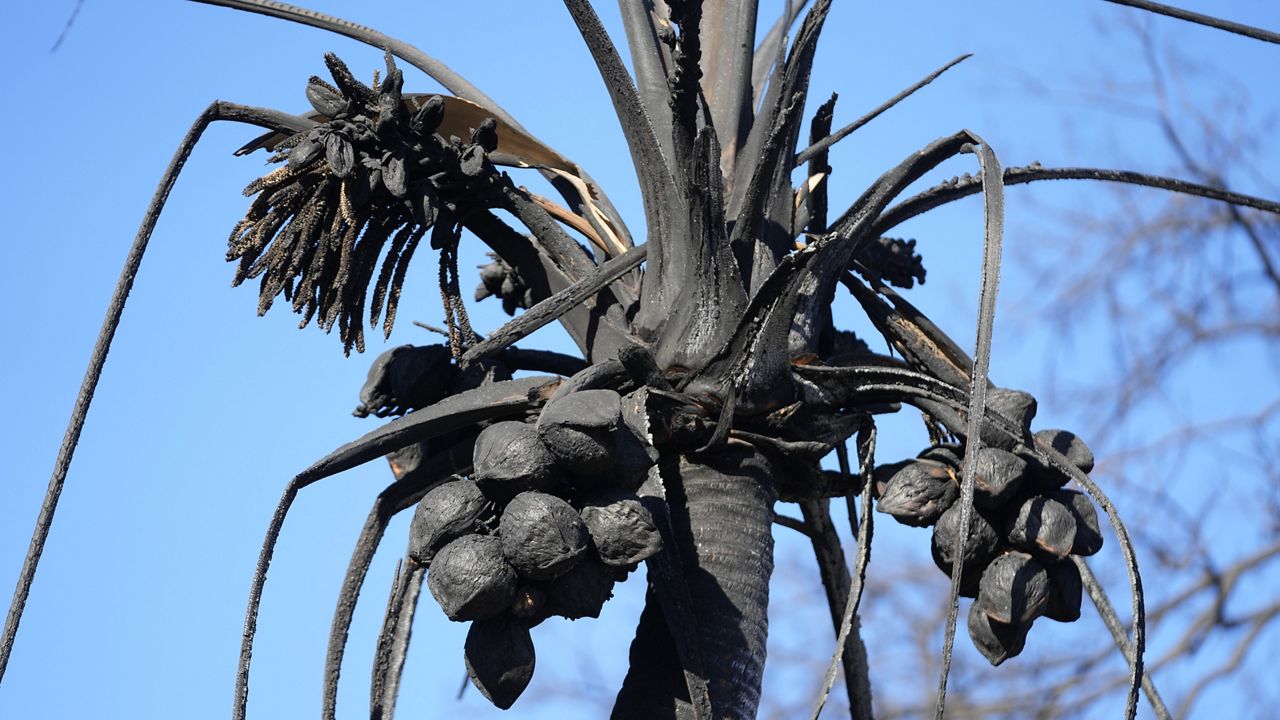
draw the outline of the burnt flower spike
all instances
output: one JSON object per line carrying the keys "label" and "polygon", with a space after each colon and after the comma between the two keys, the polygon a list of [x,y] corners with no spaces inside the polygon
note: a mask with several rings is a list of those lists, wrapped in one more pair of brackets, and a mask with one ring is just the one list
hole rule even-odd
{"label": "burnt flower spike", "polygon": [[[390,459],[394,474],[373,501],[341,586],[325,661],[322,718],[335,719],[345,643],[362,586],[394,514],[414,508],[406,559],[395,579],[376,653],[370,717],[392,716],[422,583],[450,620],[471,623],[461,658],[473,683],[498,707],[509,708],[531,683],[535,655],[529,629],[551,617],[596,618],[618,582],[646,562],[646,597],[612,715],[619,718],[754,718],[761,704],[777,502],[799,502],[805,519],[788,522],[812,540],[841,639],[854,627],[869,558],[873,504],[908,525],[930,527],[933,560],[952,580],[936,715],[942,716],[959,595],[970,596],[969,637],[994,666],[1020,654],[1036,617],[1075,621],[1085,588],[1109,627],[1120,623],[1081,559],[1103,549],[1102,506],[1131,576],[1134,623],[1120,650],[1132,672],[1126,715],[1135,714],[1139,682],[1158,698],[1142,666],[1145,629],[1137,561],[1120,516],[1092,477],[1093,453],[1065,429],[1032,430],[1038,403],[1031,393],[1001,388],[989,377],[1007,185],[1068,178],[1144,184],[1277,214],[1279,203],[1174,179],[1094,168],[1005,167],[983,138],[964,129],[929,142],[887,167],[856,197],[828,198],[834,145],[968,57],[951,61],[862,118],[835,130],[835,95],[806,123],[814,59],[832,1],[790,2],[775,23],[756,0],[622,2],[620,7],[631,63],[626,63],[587,0],[564,0],[611,100],[639,186],[643,217],[624,218],[586,169],[541,141],[486,94],[410,44],[345,20],[267,0],[203,0],[337,31],[384,53],[383,67],[360,78],[333,54],[324,56],[328,76],[302,82],[303,116],[217,101],[199,117],[163,179],[129,259],[66,437],[77,438],[131,279],[182,164],[210,122],[236,120],[266,131],[240,150],[267,149],[274,169],[245,188],[250,205],[227,239],[236,284],[257,279],[259,314],[283,298],[306,324],[337,331],[345,351],[364,349],[364,324],[391,334],[413,258],[432,253],[448,345],[394,348],[373,362],[355,415],[390,419],[310,465],[290,481],[265,536],[246,612],[233,718],[246,718],[253,640],[270,563],[291,503],[305,487],[381,457]],[[900,293],[925,279],[925,256],[940,238],[896,239],[896,226],[942,204],[981,192],[985,223],[976,343],[972,356]],[[514,318],[482,335],[471,326],[459,276],[459,245],[480,242],[490,254],[474,299],[495,295]],[[916,412],[929,447],[919,458],[877,466],[874,452],[882,415]],[[820,712],[842,657],[854,717],[870,717],[869,660],[851,635],[836,652],[815,712]],[[847,573],[827,500],[862,493],[855,572]],[[51,519],[41,514],[0,648],[2,674]],[[857,338],[831,303],[847,289],[872,332]],[[393,55],[437,80],[440,94],[409,93]],[[564,353],[534,348],[540,328],[558,321],[573,347]],[[64,444],[44,507],[55,507],[75,442]],[[946,182],[936,170],[957,159],[975,161],[977,173]],[[903,194],[927,177],[937,183],[912,198]]]}

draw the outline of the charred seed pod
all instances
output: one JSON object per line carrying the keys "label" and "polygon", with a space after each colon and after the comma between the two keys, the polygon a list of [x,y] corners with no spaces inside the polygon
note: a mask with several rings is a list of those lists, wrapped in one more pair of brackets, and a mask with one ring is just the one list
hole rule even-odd
{"label": "charred seed pod", "polygon": [[525,578],[533,580],[548,580],[566,572],[583,557],[588,547],[588,534],[586,526],[579,514],[566,501],[554,496],[537,492],[525,492],[516,496],[504,509],[499,526],[502,551],[513,567]]}
{"label": "charred seed pod", "polygon": [[927,460],[918,460],[907,463],[890,478],[876,507],[879,511],[890,515],[903,524],[920,527],[932,525],[955,501],[958,495],[958,487],[949,468],[943,464]]}
{"label": "charred seed pod", "polygon": [[1031,394],[1024,391],[1002,388],[991,388],[987,395],[987,401],[988,407],[1014,422],[1027,434],[1037,411],[1037,401]]}
{"label": "charred seed pod", "polygon": [[1030,626],[1021,627],[995,622],[976,602],[971,605],[968,614],[968,627],[970,636],[975,646],[993,666],[998,666],[1008,659],[1016,656],[1024,649],[1026,636]]}
{"label": "charred seed pod", "polygon": [[[987,518],[975,508],[972,513],[967,541],[964,547],[964,566],[960,590],[963,596],[974,597],[978,590],[978,582],[986,566],[995,556],[1001,544],[999,533]],[[934,528],[931,549],[935,564],[950,577],[955,541],[960,532],[961,503],[955,503],[940,516]]]}
{"label": "charred seed pod", "polygon": [[571,569],[544,586],[547,597],[547,609],[552,614],[571,619],[586,617],[597,618],[605,602],[612,597],[612,589],[619,576],[619,570],[605,565],[593,558],[585,558]]}
{"label": "charred seed pod", "polygon": [[365,383],[360,392],[361,403],[353,413],[360,418],[371,414],[380,417],[403,413],[430,405],[444,398],[449,393],[449,384],[456,372],[449,350],[442,345],[417,346],[407,345],[393,348],[379,355],[371,365]]}
{"label": "charred seed pod", "polygon": [[418,442],[388,453],[386,457],[393,475],[398,481],[411,480],[421,474],[429,472],[427,469],[428,459],[430,452],[428,442]]}
{"label": "charred seed pod", "polygon": [[1038,430],[1034,435],[1035,439],[1047,444],[1066,457],[1068,461],[1085,473],[1091,472],[1094,466],[1094,456],[1091,450],[1080,438],[1070,431],[1057,429]]}
{"label": "charred seed pod", "polygon": [[1103,537],[1096,508],[1088,496],[1079,492],[1068,490],[1060,490],[1051,494],[1052,497],[1070,509],[1076,522],[1076,535],[1070,551],[1074,555],[1089,556],[1097,553],[1103,547]]}
{"label": "charred seed pod", "polygon": [[309,80],[305,92],[306,97],[317,112],[330,118],[337,116],[347,110],[348,102],[342,95],[318,77],[312,76]]}
{"label": "charred seed pod", "polygon": [[449,542],[459,537],[474,532],[477,524],[485,514],[489,502],[471,480],[456,480],[439,485],[426,494],[417,506],[409,531],[409,556],[423,564],[428,566],[438,551]]}
{"label": "charred seed pod", "polygon": [[1074,562],[1065,561],[1060,563],[1049,564],[1046,569],[1049,581],[1049,593],[1044,612],[1044,617],[1061,622],[1073,622],[1080,618],[1083,591],[1080,573]]}
{"label": "charred seed pod", "polygon": [[446,544],[435,556],[428,574],[428,588],[449,618],[454,621],[481,620],[491,618],[503,613],[510,607],[517,588],[517,574],[503,556],[501,542],[496,536],[466,535]]}
{"label": "charred seed pod", "polygon": [[873,471],[873,475],[872,479],[873,483],[872,489],[873,495],[878,500],[884,497],[888,489],[890,482],[896,474],[915,462],[914,460],[906,460],[897,462],[881,464],[876,466]]}
{"label": "charred seed pod", "polygon": [[519,421],[502,421],[486,427],[477,438],[473,453],[473,475],[477,485],[488,496],[502,504],[522,492],[533,490],[543,491],[553,489],[558,483],[558,474],[555,459],[533,426]]}
{"label": "charred seed pod", "polygon": [[978,598],[974,603],[994,621],[1007,625],[1028,626],[1037,617],[1044,613],[1049,594],[1049,578],[1044,566],[1029,554],[1011,550],[995,558],[984,571],[980,582]]}
{"label": "charred seed pod", "polygon": [[1006,503],[1017,493],[1027,466],[1026,462],[1017,456],[1007,451],[992,447],[983,447],[978,450],[975,465],[975,488],[974,501],[977,506],[990,509],[998,508]]}
{"label": "charred seed pod", "polygon": [[537,422],[538,432],[557,460],[570,472],[579,476],[598,476],[607,472],[615,459],[615,444],[613,434],[621,421],[621,397],[617,392],[607,389],[595,389],[575,392],[549,403],[542,412]]}
{"label": "charred seed pod", "polygon": [[601,562],[613,566],[633,566],[659,552],[662,544],[660,535],[649,511],[641,505],[640,499],[633,493],[621,491],[598,493],[585,499],[580,512]]}
{"label": "charred seed pod", "polygon": [[1070,554],[1076,541],[1077,521],[1074,512],[1060,501],[1041,495],[1033,495],[1022,502],[1011,516],[1006,535],[1009,543],[1019,548],[1047,556],[1059,561]]}
{"label": "charred seed pod", "polygon": [[528,627],[518,619],[501,617],[472,623],[467,635],[464,647],[464,658],[469,678],[482,695],[500,709],[509,709],[529,684],[535,667],[535,651]]}
{"label": "charred seed pod", "polygon": [[540,623],[549,616],[546,593],[538,587],[533,585],[523,585],[518,588],[510,609],[511,615],[523,621],[527,627],[533,627]]}
{"label": "charred seed pod", "polygon": [[942,444],[932,446],[921,452],[918,456],[919,459],[925,459],[942,463],[949,466],[954,469],[959,469],[962,464],[964,449],[962,445],[954,444]]}

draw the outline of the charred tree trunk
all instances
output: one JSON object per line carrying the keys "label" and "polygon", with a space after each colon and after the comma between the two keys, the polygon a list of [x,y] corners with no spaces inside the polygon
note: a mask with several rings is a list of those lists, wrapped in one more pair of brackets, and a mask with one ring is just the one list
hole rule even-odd
{"label": "charred tree trunk", "polygon": [[[763,454],[749,444],[732,441],[712,453],[680,457],[665,464],[663,474],[685,580],[688,585],[715,718],[754,718],[759,704],[768,630],[768,586],[773,568],[773,542],[771,527],[777,494],[773,482],[773,468]],[[692,717],[692,711],[669,627],[651,592],[631,652],[631,666],[614,711],[614,718],[649,718]]]}

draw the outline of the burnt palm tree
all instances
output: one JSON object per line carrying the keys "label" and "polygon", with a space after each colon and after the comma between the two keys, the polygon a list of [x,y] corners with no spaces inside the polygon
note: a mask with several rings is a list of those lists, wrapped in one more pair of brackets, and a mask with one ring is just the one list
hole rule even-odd
{"label": "burnt palm tree", "polygon": [[[448,342],[396,348],[375,360],[357,414],[396,418],[318,461],[290,481],[267,533],[250,592],[234,712],[245,715],[252,643],[268,565],[288,509],[301,488],[387,455],[395,478],[377,497],[354,549],[335,613],[326,665],[324,713],[333,718],[348,625],[372,558],[393,515],[414,509],[407,555],[392,592],[376,656],[370,713],[391,715],[422,585],[451,619],[471,624],[463,652],[472,682],[500,708],[515,703],[535,669],[529,628],[551,617],[595,617],[617,583],[644,561],[649,589],[614,712],[617,717],[754,717],[760,700],[776,502],[799,502],[826,588],[838,647],[826,687],[842,661],[855,717],[869,717],[872,697],[856,619],[870,547],[872,505],[906,524],[931,528],[934,558],[953,586],[938,705],[941,714],[960,596],[970,597],[967,632],[995,666],[1018,654],[1035,620],[1073,621],[1088,594],[1131,665],[1130,715],[1142,686],[1158,715],[1167,714],[1142,665],[1144,634],[1141,587],[1123,523],[1088,473],[1094,461],[1086,445],[1067,430],[1033,429],[1035,398],[991,383],[987,375],[999,264],[1004,186],[1049,179],[1092,179],[1147,185],[1280,213],[1274,202],[1167,178],[1092,168],[1001,167],[993,149],[969,130],[938,139],[889,169],[838,214],[828,211],[829,147],[965,58],[956,59],[862,118],[833,131],[834,96],[805,123],[810,71],[831,0],[792,1],[765,37],[756,39],[757,2],[654,1],[622,4],[634,78],[586,0],[564,1],[608,89],[644,199],[644,236],[628,226],[590,173],[537,139],[489,97],[417,48],[362,26],[266,0],[206,0],[339,32],[387,51],[385,64],[368,84],[334,55],[325,57],[329,79],[308,79],[306,116],[215,101],[196,121],[165,176],[132,252],[80,396],[6,627],[0,670],[6,662],[47,529],[112,333],[156,218],[189,152],[211,121],[232,120],[267,129],[240,152],[268,151],[278,167],[246,188],[251,205],[228,239],[237,282],[258,280],[260,314],[282,298],[307,323],[338,332],[345,351],[363,350],[365,323],[390,335],[411,260],[434,254]],[[899,293],[926,276],[913,242],[893,238],[897,225],[944,203],[981,192],[985,202],[985,254],[976,346],[972,357]],[[1102,549],[1097,503],[1111,522],[1131,573],[1133,628],[1129,638],[1082,559]],[[514,319],[482,337],[471,325],[462,296],[458,245],[473,236],[493,252],[475,299],[496,296]],[[876,417],[906,407],[920,410],[926,446],[916,459],[876,464]],[[834,319],[830,302],[847,290],[891,349],[879,354]],[[860,498],[857,556],[850,572],[828,509],[830,497]],[[904,191],[947,159],[974,154],[979,172],[902,199]],[[562,324],[577,347],[576,356],[515,347],[552,321]],[[408,94],[397,58],[438,79],[449,95]],[[514,172],[540,173],[560,197],[546,198],[514,183]],[[840,470],[820,466],[833,453]]]}

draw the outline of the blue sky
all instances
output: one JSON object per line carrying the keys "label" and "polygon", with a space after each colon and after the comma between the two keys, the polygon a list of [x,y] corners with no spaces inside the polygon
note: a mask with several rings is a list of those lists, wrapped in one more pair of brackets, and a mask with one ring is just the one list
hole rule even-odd
{"label": "blue sky", "polygon": [[[362,357],[343,358],[340,343],[280,310],[255,319],[256,291],[230,288],[223,239],[246,207],[241,188],[263,171],[262,158],[230,156],[255,130],[223,124],[209,129],[169,202],[137,282],[82,440],[0,697],[0,717],[222,717],[228,711],[246,592],[262,531],[288,477],[373,425],[349,415],[377,343]],[[8,307],[0,388],[9,405],[0,434],[0,583],[14,579],[76,389],[120,264],[160,173],[192,120],[214,98],[302,112],[306,77],[323,73],[322,53],[335,50],[362,76],[383,65],[379,51],[312,29],[189,2],[86,2],[60,50],[49,52],[75,2],[55,0],[0,7],[0,53],[7,91],[0,122],[8,168],[0,197],[8,271],[0,289],[0,306]],[[966,126],[982,135],[1009,164],[1132,166],[1158,172],[1169,163],[1149,121],[1108,111],[1064,89],[1140,76],[1136,44],[1121,29],[1130,12],[1105,3],[838,3],[826,28],[810,95],[817,101],[838,90],[837,124],[847,122],[961,52],[976,56],[842,144],[832,179],[832,206],[843,207],[875,176],[932,139]],[[541,139],[589,169],[637,231],[642,217],[628,156],[591,62],[560,3],[507,1],[466,3],[378,2],[313,4],[417,44],[487,91]],[[306,490],[286,526],[266,590],[249,706],[253,717],[306,717],[316,712],[327,628],[348,553],[373,497],[391,478],[377,462]],[[598,621],[550,622],[534,631],[541,663],[521,708],[537,717],[598,714],[617,688],[640,599],[637,577]],[[930,282],[911,298],[964,344],[971,343],[981,225],[980,204],[970,201],[909,227],[924,251]],[[424,598],[402,693],[404,717],[496,716],[473,690],[456,703],[464,626],[450,623]],[[1255,89],[1261,114],[1277,112],[1273,75],[1280,64],[1277,48],[1165,20],[1153,24],[1162,40],[1226,62],[1236,80]],[[348,652],[340,709],[360,714],[374,636],[408,518],[392,526],[367,584]],[[1035,391],[1047,340],[999,319],[993,376]],[[432,262],[420,258],[406,290],[392,344],[435,342],[409,320],[442,324]],[[1096,190],[1011,190],[1009,244],[1035,247],[1037,217],[1019,201],[1106,204]],[[823,606],[775,611],[775,631],[830,644]],[[1183,2],[1183,6],[1280,29],[1280,11],[1270,2]],[[1026,318],[1030,310],[1014,302],[1029,288],[1009,271],[1001,318]],[[880,552],[891,558],[894,544],[928,548],[924,535],[884,530]],[[482,333],[504,319],[491,301],[473,306],[473,321]],[[768,680],[781,696],[811,691],[779,671]],[[884,457],[914,452],[925,439],[885,440]],[[548,329],[531,338],[530,346],[563,347],[563,337]],[[947,165],[933,180],[976,170],[971,160]],[[409,70],[406,89],[434,91],[434,83]],[[1070,422],[1072,410],[1041,407],[1050,424]],[[615,6],[604,2],[600,11],[621,43]],[[1087,359],[1071,363],[1073,373],[1102,372]],[[803,559],[788,538],[778,558]],[[1031,82],[1050,89],[1048,97],[1024,92]]]}

